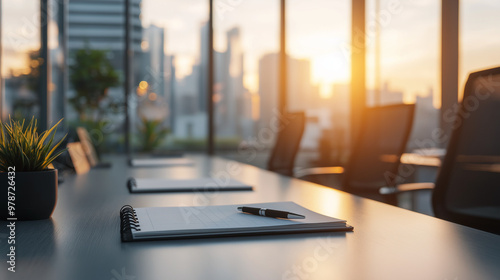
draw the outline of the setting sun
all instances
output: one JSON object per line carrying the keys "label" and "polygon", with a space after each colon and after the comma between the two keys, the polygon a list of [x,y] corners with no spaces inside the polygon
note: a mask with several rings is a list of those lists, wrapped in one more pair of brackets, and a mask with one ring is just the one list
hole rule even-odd
{"label": "setting sun", "polygon": [[318,83],[320,82],[325,83],[344,83],[348,82],[350,77],[348,64],[345,58],[340,55],[333,54],[326,54],[312,57],[312,83]]}

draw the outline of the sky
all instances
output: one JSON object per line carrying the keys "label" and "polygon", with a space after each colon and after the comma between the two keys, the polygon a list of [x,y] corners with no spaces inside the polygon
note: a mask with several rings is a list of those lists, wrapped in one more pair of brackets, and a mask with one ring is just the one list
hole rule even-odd
{"label": "sky", "polygon": [[[434,94],[435,105],[439,107],[440,63],[440,19],[441,13],[439,0],[380,0],[380,11],[386,16],[384,21],[377,22],[374,18],[374,0],[367,0],[367,24],[378,24],[380,29],[381,57],[380,84],[387,83],[391,90],[404,92],[406,102],[414,102],[416,95],[426,96],[432,88]],[[349,53],[344,50],[350,45],[351,1],[313,0],[287,0],[287,51],[292,57],[310,59],[312,68],[311,81],[328,91],[332,83],[348,83],[350,78]],[[258,87],[258,61],[263,54],[277,51],[279,47],[279,1],[259,0],[215,0],[214,33],[215,50],[224,51],[226,47],[225,32],[236,25],[240,28],[245,56],[245,86],[255,92]],[[467,75],[470,71],[495,65],[493,61],[500,61],[500,53],[496,51],[500,43],[500,36],[495,36],[496,27],[500,25],[500,18],[496,15],[500,9],[500,1],[490,0],[461,0],[460,25],[460,89],[462,89]],[[176,1],[162,1],[160,7],[152,0],[143,3],[143,20],[154,22],[162,21],[167,29],[167,52],[182,54],[192,53],[191,58],[186,60],[184,75],[189,73],[188,62],[194,62],[197,55],[199,44],[199,27],[191,21],[205,22],[208,8],[203,1],[194,0]],[[367,26],[366,35],[368,40],[367,59],[367,86],[374,88],[374,32]],[[398,4],[396,12],[390,8],[394,3]]]}
{"label": "sky", "polygon": [[[440,52],[440,5],[438,0],[380,0],[380,10],[386,17],[379,23],[381,48],[381,84],[387,83],[392,90],[403,91],[407,102],[413,101],[416,95],[425,96],[432,88],[436,94],[434,103],[439,106]],[[322,87],[327,97],[332,83],[348,83],[350,78],[349,48],[350,43],[351,5],[350,0],[287,0],[287,53],[293,57],[311,60],[311,82]],[[239,26],[244,50],[245,86],[254,92],[258,89],[258,63],[263,54],[277,52],[279,48],[279,0],[214,0],[214,46],[217,51],[224,51],[226,47],[226,32],[233,27]],[[176,54],[177,73],[180,78],[189,74],[192,66],[199,58],[201,26],[208,21],[208,0],[142,0],[142,17],[144,27],[153,24],[166,28],[166,54]],[[500,37],[498,31],[500,24],[500,0],[460,0],[460,87],[462,91],[468,72],[500,64]],[[26,62],[24,52],[38,48],[39,31],[38,27],[39,9],[37,0],[23,0],[9,1],[3,0],[2,5],[3,45],[2,68],[4,77],[10,68],[21,69]],[[370,89],[374,87],[374,33],[370,31],[374,23],[374,0],[367,0],[367,84]],[[394,2],[399,5],[396,13],[389,8]]]}
{"label": "sky", "polygon": [[27,62],[25,52],[35,49],[39,49],[40,45],[39,41],[40,35],[39,27],[40,15],[38,1],[32,0],[27,0],[6,1],[2,1],[2,72],[4,76],[10,68],[19,69],[24,68]]}

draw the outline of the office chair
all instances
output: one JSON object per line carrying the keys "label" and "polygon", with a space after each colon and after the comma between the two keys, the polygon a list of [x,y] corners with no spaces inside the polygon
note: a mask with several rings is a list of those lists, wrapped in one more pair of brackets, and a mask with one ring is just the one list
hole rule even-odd
{"label": "office chair", "polygon": [[[447,151],[432,194],[432,206],[436,217],[460,224],[494,233],[500,234],[500,125],[498,121],[500,117],[500,67],[470,74],[464,90],[464,96],[453,124],[453,129]],[[417,183],[415,184],[405,184],[380,190],[384,194],[405,192],[433,188],[433,183]]]}
{"label": "office chair", "polygon": [[305,116],[304,112],[296,112],[294,113],[287,113],[284,117],[285,122],[280,124],[280,128],[277,134],[276,141],[268,161],[268,170],[279,173],[283,175],[289,176],[293,175],[294,162],[299,148],[305,125]]}
{"label": "office chair", "polygon": [[360,132],[352,150],[345,169],[341,167],[323,167],[303,169],[296,172],[296,176],[301,179],[310,180],[319,175],[343,174],[340,186],[333,187],[358,195],[392,204],[397,204],[397,195],[383,195],[379,193],[380,188],[394,185],[400,162],[400,158],[405,150],[407,141],[412,128],[415,104],[396,104],[365,109],[363,116]]}

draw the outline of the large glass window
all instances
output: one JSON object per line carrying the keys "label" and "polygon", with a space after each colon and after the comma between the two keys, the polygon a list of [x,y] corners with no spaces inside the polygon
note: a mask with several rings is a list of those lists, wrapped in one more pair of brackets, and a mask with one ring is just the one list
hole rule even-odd
{"label": "large glass window", "polygon": [[185,1],[181,0],[143,0],[141,4],[141,16],[137,19],[140,23],[142,30],[140,45],[134,59],[134,83],[130,113],[131,117],[132,140],[134,151],[138,153],[163,153],[173,150],[206,151],[207,124],[208,64],[208,18],[209,10],[208,1],[202,0]]}
{"label": "large glass window", "polygon": [[460,46],[459,48],[460,52],[459,97],[462,97],[465,84],[469,73],[485,69],[495,67],[500,65],[500,53],[498,50],[500,46],[500,36],[497,35],[500,28],[500,19],[497,14],[500,8],[500,2],[493,0],[482,0],[478,1],[466,0],[460,0]]}
{"label": "large glass window", "polygon": [[[124,121],[125,117],[124,104],[124,60],[125,8],[124,1],[104,0],[71,0],[68,7],[68,39],[69,89],[67,95],[67,102],[66,119],[71,128],[82,126],[87,128],[94,143],[100,152],[124,151]],[[130,0],[131,6],[131,26],[135,29],[140,28],[140,11],[139,6],[140,0]],[[136,39],[132,44],[137,49],[141,41]],[[133,38],[138,37],[134,33]]]}
{"label": "large glass window", "polygon": [[439,143],[425,140],[431,139],[433,129],[437,128],[439,123],[440,91],[439,87],[440,71],[440,13],[441,9],[440,2],[431,0],[422,1],[367,0],[366,32],[367,52],[367,106],[375,106],[402,103],[416,103],[416,108],[413,129],[407,148],[410,150],[422,148],[429,148],[433,145],[437,146]]}
{"label": "large glass window", "polygon": [[[225,1],[215,0],[214,5],[214,93],[213,99],[214,109],[215,141],[218,155],[223,155],[256,165],[264,167],[270,146],[274,144],[271,138],[259,132],[264,130],[277,111],[278,86],[279,26],[280,2],[265,0],[239,1]],[[249,149],[253,152],[248,153]]]}
{"label": "large glass window", "polygon": [[64,21],[65,19],[63,1],[55,0],[51,0],[47,3],[49,4],[48,12],[48,38],[49,62],[48,100],[49,104],[48,119],[49,125],[57,122],[65,116],[65,93],[67,89],[67,80],[65,62],[65,50]]}
{"label": "large glass window", "polygon": [[33,116],[38,117],[40,110],[39,102],[40,74],[40,66],[42,62],[39,55],[40,47],[40,1],[34,0],[4,1],[1,1],[2,9],[2,34],[1,69],[3,82],[2,119],[7,119],[9,115],[14,118],[30,118]]}
{"label": "large glass window", "polygon": [[[208,127],[207,104],[209,91],[208,0],[130,0],[130,29],[133,63],[129,113],[133,151],[143,153],[162,153],[168,150],[206,150]],[[60,10],[62,1],[49,0],[48,24],[49,73],[48,77],[49,123],[65,117],[69,127],[86,126],[100,152],[123,151],[125,122],[124,99],[125,1],[107,0],[70,0],[65,14]],[[215,141],[218,154],[227,155],[245,161],[238,151],[243,147],[253,147],[263,156],[252,163],[264,167],[273,139],[259,134],[278,113],[280,1],[232,1],[214,0],[214,45],[213,94]],[[287,98],[288,111],[305,111],[308,118],[297,165],[328,165],[341,163],[345,160],[350,126],[349,84],[351,51],[351,1],[304,0],[286,0]],[[375,106],[396,103],[418,103],[410,149],[421,148],[418,141],[429,137],[438,124],[438,110],[440,106],[439,71],[440,2],[431,0],[414,1],[366,0],[366,28],[364,36],[367,44],[367,106]],[[3,82],[2,118],[36,116],[40,114],[40,0],[2,1],[2,55],[1,66]],[[498,4],[491,0],[463,0],[461,4],[461,53],[460,86],[462,90],[468,72],[495,64],[497,38],[489,35],[496,22],[493,12]]]}
{"label": "large glass window", "polygon": [[301,144],[301,149],[296,165],[300,166],[315,165],[336,165],[342,162],[345,155],[350,118],[349,111],[350,51],[351,1],[339,1],[317,0],[312,1],[296,0],[286,1],[287,68],[288,72],[287,97],[289,111],[304,111],[308,119]]}

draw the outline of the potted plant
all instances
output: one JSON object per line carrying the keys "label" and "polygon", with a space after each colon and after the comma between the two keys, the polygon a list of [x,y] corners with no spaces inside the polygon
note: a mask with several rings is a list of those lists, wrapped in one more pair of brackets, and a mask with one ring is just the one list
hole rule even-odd
{"label": "potted plant", "polygon": [[57,148],[65,138],[61,139],[58,143],[54,143],[56,128],[62,120],[45,132],[37,133],[37,121],[33,117],[29,124],[25,124],[25,121],[15,121],[10,118],[9,123],[0,123],[0,185],[2,189],[0,193],[0,219],[15,218],[19,220],[37,220],[50,218],[56,205],[58,176],[57,169],[48,169],[51,162],[59,156],[64,150],[56,152]]}
{"label": "potted plant", "polygon": [[105,131],[110,131],[114,125],[111,120],[116,119],[117,114],[121,114],[123,109],[124,104],[122,100],[109,96],[109,89],[120,85],[120,73],[116,71],[111,60],[109,60],[109,51],[90,49],[87,45],[85,48],[76,50],[70,54],[72,62],[69,66],[69,81],[75,94],[68,99],[68,102],[78,115],[78,120],[69,123],[69,126],[75,128],[81,126],[85,127],[92,135],[92,131],[99,131],[101,139],[93,143],[99,156],[104,150],[112,149],[118,145],[113,145],[113,140],[106,138],[113,135],[101,134]]}
{"label": "potted plant", "polygon": [[164,128],[162,122],[164,121],[160,119],[148,119],[145,117],[141,117],[141,124],[139,127],[139,137],[141,138],[142,150],[144,152],[151,152],[158,147],[159,147],[166,136],[171,130]]}

